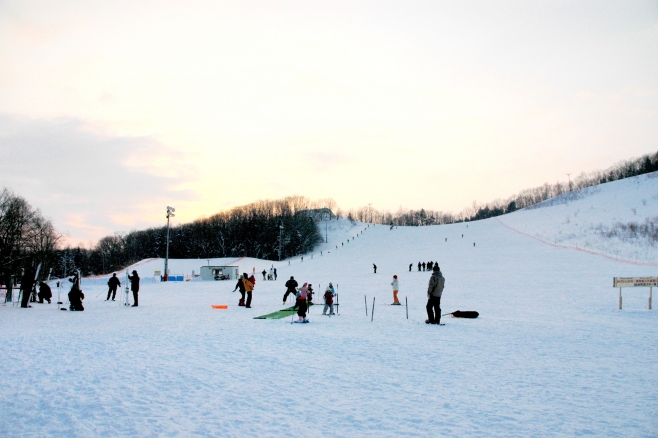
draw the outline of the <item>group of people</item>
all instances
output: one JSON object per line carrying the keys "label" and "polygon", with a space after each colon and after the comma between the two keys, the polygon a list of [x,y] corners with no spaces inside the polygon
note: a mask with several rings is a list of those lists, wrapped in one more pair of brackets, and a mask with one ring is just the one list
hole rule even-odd
{"label": "group of people", "polygon": [[[431,261],[430,261],[428,262],[418,262],[417,267],[418,267],[418,271],[433,271],[433,267],[439,263]],[[412,271],[413,263],[409,265],[409,272],[411,272]]]}
{"label": "group of people", "polygon": [[[299,323],[308,323],[307,314],[308,306],[313,305],[313,292],[312,285],[305,282],[301,288],[297,289],[298,283],[292,275],[286,283],[286,291],[283,298],[283,304],[285,304],[289,295],[294,294],[296,298],[295,305],[292,310],[297,310],[298,320]],[[325,303],[323,311],[323,315],[327,315],[327,311],[329,311],[329,315],[335,315],[333,301],[336,293],[331,282],[330,282],[325,291],[323,296]]]}
{"label": "group of people", "polygon": [[[247,273],[243,273],[242,277],[239,278],[235,287],[233,291],[239,290],[241,295],[238,306],[242,306],[246,308],[251,308],[252,294],[256,281],[254,273],[249,277]],[[245,294],[246,296],[246,302],[245,299]],[[254,270],[255,273],[255,267]]]}
{"label": "group of people", "polygon": [[[428,318],[425,322],[428,324],[440,324],[441,314],[440,302],[445,283],[445,279],[437,262],[430,262],[423,268],[431,269],[426,267],[431,265],[432,274],[429,281],[427,296],[428,300],[426,307]],[[391,284],[393,291],[393,297],[394,301],[391,305],[401,305],[398,298],[399,282],[397,275],[394,275]],[[419,262],[419,271],[421,265]]]}
{"label": "group of people", "polygon": [[[138,307],[138,296],[140,285],[140,278],[136,270],[132,270],[132,275],[126,275],[131,284],[131,290],[133,293],[133,298],[134,302],[131,307]],[[117,289],[121,287],[121,283],[115,272],[113,275],[107,282],[108,286],[108,292],[107,297],[105,301],[115,301]]]}
{"label": "group of people", "polygon": [[263,276],[263,280],[276,280],[277,278],[277,272],[276,268],[272,267],[271,267],[269,272],[269,274],[265,268],[261,273]]}

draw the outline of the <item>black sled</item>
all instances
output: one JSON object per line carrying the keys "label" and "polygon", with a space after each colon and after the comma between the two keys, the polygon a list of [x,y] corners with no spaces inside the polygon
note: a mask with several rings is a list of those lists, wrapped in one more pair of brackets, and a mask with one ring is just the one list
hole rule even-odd
{"label": "black sled", "polygon": [[461,318],[474,319],[478,317],[479,313],[476,311],[462,311],[458,310],[456,311],[451,313],[445,314],[447,315],[451,315],[456,318]]}

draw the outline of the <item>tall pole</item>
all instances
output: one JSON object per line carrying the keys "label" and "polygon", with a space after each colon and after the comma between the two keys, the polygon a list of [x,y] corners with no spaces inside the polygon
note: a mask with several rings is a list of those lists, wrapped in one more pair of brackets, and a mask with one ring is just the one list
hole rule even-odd
{"label": "tall pole", "polygon": [[328,230],[327,232],[328,226],[328,217],[327,220],[325,222],[325,243],[328,243]]}
{"label": "tall pole", "polygon": [[168,281],[168,259],[169,255],[170,225],[170,217],[174,217],[175,208],[167,206],[167,226],[166,249],[166,255],[164,269],[164,281]]}
{"label": "tall pole", "polygon": [[567,173],[569,180],[569,191],[572,191],[572,188],[570,178],[571,173]]}
{"label": "tall pole", "polygon": [[281,261],[282,243],[283,225],[283,223],[280,223],[280,227],[279,242],[278,255],[279,261]]}

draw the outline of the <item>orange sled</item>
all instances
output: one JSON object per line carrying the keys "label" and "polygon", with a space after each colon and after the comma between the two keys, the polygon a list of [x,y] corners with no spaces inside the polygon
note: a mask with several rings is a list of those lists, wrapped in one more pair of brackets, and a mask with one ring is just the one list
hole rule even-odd
{"label": "orange sled", "polygon": [[214,309],[228,309],[228,305],[212,305],[210,306]]}

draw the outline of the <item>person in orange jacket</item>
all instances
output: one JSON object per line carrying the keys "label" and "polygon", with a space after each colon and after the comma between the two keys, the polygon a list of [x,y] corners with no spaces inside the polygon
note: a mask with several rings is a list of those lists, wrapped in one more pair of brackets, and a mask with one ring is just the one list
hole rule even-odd
{"label": "person in orange jacket", "polygon": [[243,274],[243,283],[245,287],[246,293],[247,293],[246,308],[251,308],[252,294],[255,284],[255,279],[253,275],[249,278],[247,278],[247,273]]}

